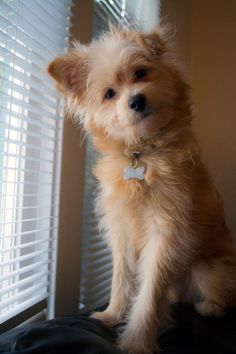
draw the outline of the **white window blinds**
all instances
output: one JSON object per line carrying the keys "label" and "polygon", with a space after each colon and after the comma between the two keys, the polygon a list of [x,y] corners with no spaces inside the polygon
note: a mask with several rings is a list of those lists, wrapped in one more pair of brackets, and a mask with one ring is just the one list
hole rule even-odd
{"label": "white window blinds", "polygon": [[153,28],[158,25],[159,7],[159,0],[95,0],[95,10],[99,15],[105,23],[109,19],[126,27],[130,27],[142,31],[149,30]]}
{"label": "white window blinds", "polygon": [[[109,301],[112,271],[112,260],[111,253],[107,246],[106,242],[98,231],[96,217],[94,213],[94,198],[96,194],[96,187],[97,183],[92,174],[91,170],[96,158],[91,141],[87,140],[87,148],[85,178],[84,211],[84,221],[82,247],[82,268],[80,288],[80,309],[89,310],[93,309],[108,302]],[[138,30],[147,30],[153,28],[158,24],[159,12],[159,0],[95,0],[94,5],[94,36],[98,35],[100,31],[107,29],[110,20],[123,26],[134,28]]]}
{"label": "white window blinds", "polygon": [[[0,0],[0,139],[0,323],[5,324],[12,318],[27,311],[28,316],[33,316],[33,312],[43,308],[47,308],[49,317],[53,315],[55,264],[56,259],[60,162],[60,157],[62,130],[62,117],[58,108],[58,101],[53,84],[46,73],[46,68],[49,61],[57,55],[61,54],[67,45],[71,0],[65,0]],[[30,313],[29,308],[35,309]]]}
{"label": "white window blinds", "polygon": [[94,199],[96,195],[96,189],[97,183],[91,171],[96,159],[96,155],[94,152],[91,140],[88,139],[86,147],[85,183],[84,200],[84,219],[83,228],[82,251],[81,255],[82,257],[81,278],[80,291],[80,310],[90,310],[106,303],[109,299],[111,278],[112,274],[112,260],[111,253],[107,246],[107,244],[98,230],[96,216],[94,210]]}

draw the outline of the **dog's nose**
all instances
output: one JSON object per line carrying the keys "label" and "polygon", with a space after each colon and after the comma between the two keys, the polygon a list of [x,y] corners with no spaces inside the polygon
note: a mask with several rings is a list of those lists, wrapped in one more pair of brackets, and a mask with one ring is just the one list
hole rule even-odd
{"label": "dog's nose", "polygon": [[135,111],[143,111],[145,109],[146,103],[146,97],[142,94],[137,94],[129,98],[128,104],[131,109]]}

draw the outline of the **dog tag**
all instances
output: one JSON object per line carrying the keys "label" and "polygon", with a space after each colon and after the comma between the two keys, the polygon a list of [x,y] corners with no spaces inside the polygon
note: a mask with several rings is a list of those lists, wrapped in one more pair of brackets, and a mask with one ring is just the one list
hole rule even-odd
{"label": "dog tag", "polygon": [[135,179],[144,180],[145,178],[144,174],[145,170],[145,167],[143,166],[139,166],[141,167],[135,167],[137,168],[131,167],[125,167],[124,170],[124,177],[123,175],[124,180]]}

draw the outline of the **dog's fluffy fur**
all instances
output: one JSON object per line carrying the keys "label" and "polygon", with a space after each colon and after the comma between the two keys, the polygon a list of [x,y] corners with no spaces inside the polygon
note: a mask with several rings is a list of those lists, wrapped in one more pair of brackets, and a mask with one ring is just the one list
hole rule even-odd
{"label": "dog's fluffy fur", "polygon": [[[93,170],[101,186],[96,206],[100,219],[100,225],[111,247],[113,256],[113,276],[110,303],[106,311],[94,313],[93,317],[111,326],[125,320],[127,323],[119,339],[119,346],[129,353],[150,353],[154,350],[159,326],[167,315],[168,302],[188,301],[193,303],[197,311],[203,315],[222,315],[227,307],[236,305],[236,262],[230,233],[225,224],[221,199],[209,175],[201,161],[198,145],[191,129],[192,113],[190,98],[190,89],[174,60],[167,40],[160,30],[145,34],[117,29],[113,29],[87,46],[77,45],[68,53],[54,60],[49,66],[48,71],[57,82],[59,89],[66,95],[68,109],[76,115],[86,131],[92,135],[95,148],[102,154]],[[123,179],[123,168],[131,165],[133,152],[140,153],[140,165],[146,166],[145,180],[131,179],[127,181]],[[129,99],[139,93],[145,95],[147,104],[142,112],[129,108]],[[115,91],[115,96],[109,99],[104,96],[110,87]],[[141,75],[137,75],[137,70],[142,70]]]}

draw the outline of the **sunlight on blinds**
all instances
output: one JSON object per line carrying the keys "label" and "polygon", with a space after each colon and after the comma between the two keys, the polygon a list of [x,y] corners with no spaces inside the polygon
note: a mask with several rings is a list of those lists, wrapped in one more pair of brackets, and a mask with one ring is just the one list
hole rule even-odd
{"label": "sunlight on blinds", "polygon": [[71,0],[65,0],[55,1],[51,0],[0,0],[0,107],[1,111],[0,120],[0,324],[44,299],[47,299],[49,316],[53,315],[54,285],[58,214],[58,202],[62,124],[62,116],[58,109],[58,100],[52,83],[46,74],[47,63],[54,57],[62,52],[67,45]]}
{"label": "sunlight on blinds", "polygon": [[153,28],[158,25],[159,5],[159,1],[157,0],[99,0],[95,0],[96,6],[95,11],[99,12],[99,14],[103,21],[107,21],[108,19],[123,26],[132,28],[143,31],[149,30]]}

